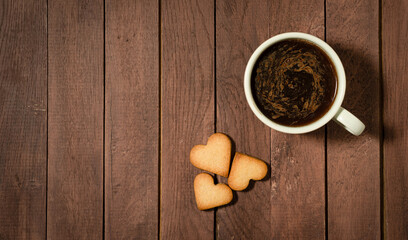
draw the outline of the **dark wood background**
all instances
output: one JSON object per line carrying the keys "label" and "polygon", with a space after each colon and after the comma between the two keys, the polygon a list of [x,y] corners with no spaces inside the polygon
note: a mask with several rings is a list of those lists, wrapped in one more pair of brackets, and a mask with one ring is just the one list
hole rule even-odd
{"label": "dark wood background", "polygon": [[[408,239],[408,0],[237,0],[137,0],[88,0],[84,1],[40,0],[1,0],[0,5],[0,239],[300,239]],[[261,43],[274,35],[290,31],[306,32],[326,40],[337,52],[345,67],[347,78],[347,91],[343,105],[366,123],[366,130],[362,136],[355,137],[333,123],[312,133],[301,135],[282,134],[268,128],[258,120],[247,105],[243,90],[244,69],[251,54]],[[195,144],[203,144],[213,132],[224,132],[234,140],[234,149],[264,159],[270,166],[270,177],[251,185],[250,190],[236,193],[232,204],[211,211],[200,211],[196,208],[193,190],[193,179],[200,171],[189,163],[189,151]],[[218,182],[226,182],[225,178],[217,176]]]}

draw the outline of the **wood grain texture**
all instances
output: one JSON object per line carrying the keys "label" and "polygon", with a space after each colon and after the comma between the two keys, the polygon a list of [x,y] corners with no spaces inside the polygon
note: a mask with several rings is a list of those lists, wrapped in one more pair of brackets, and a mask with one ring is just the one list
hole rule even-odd
{"label": "wood grain texture", "polygon": [[345,69],[347,82],[345,99],[342,105],[364,122],[367,130],[359,137],[354,136],[333,122],[328,125],[327,146],[327,172],[328,194],[328,239],[381,239],[380,202],[380,108],[379,73],[379,49],[378,2],[366,0],[354,1],[346,0],[340,1],[328,0],[326,4],[327,11],[326,28],[326,40],[338,54],[343,63]]}
{"label": "wood grain texture", "polygon": [[49,88],[48,173],[48,189],[47,236],[51,239],[101,239],[103,235],[103,113],[104,86],[103,59],[104,46],[103,41],[104,34],[103,19],[103,0],[87,1],[73,1],[51,0],[48,2],[49,64]]}
{"label": "wood grain texture", "polygon": [[105,181],[105,207],[105,232],[106,239],[155,239],[158,235],[159,188],[158,161],[159,133],[159,27],[158,15],[159,11],[158,1],[145,0],[141,1],[135,1],[123,0],[119,1],[107,0],[106,5],[106,71],[105,104],[106,108],[105,133]]}
{"label": "wood grain texture", "polygon": [[[218,132],[223,132],[229,135],[235,143],[235,150],[261,159],[268,163],[269,169],[270,157],[270,129],[256,118],[246,101],[244,93],[243,80],[246,64],[252,53],[260,44],[268,38],[268,6],[266,1],[231,1],[221,0],[216,2],[216,65],[217,123],[216,127]],[[270,239],[270,182],[266,180],[252,183],[248,190],[241,192],[235,192],[233,203],[228,206],[219,208],[216,214],[216,239]],[[219,181],[227,184],[227,178],[219,177]]]}
{"label": "wood grain texture", "polygon": [[[271,167],[272,171],[271,182],[271,239],[325,239],[325,130],[322,128],[311,133],[299,135],[282,134],[276,131],[271,130]],[[269,27],[271,36],[284,32],[295,31],[309,33],[324,40],[324,1],[312,0],[314,1],[272,1],[269,8],[270,14]]]}
{"label": "wood grain texture", "polygon": [[408,2],[403,0],[393,1],[385,0],[381,3],[383,7],[382,30],[383,58],[384,104],[384,153],[384,183],[385,235],[386,239],[408,239],[408,135],[408,114],[407,107],[408,97],[407,93],[408,89],[408,48],[408,18],[407,14],[408,10]]}
{"label": "wood grain texture", "polygon": [[211,239],[213,235],[213,224],[214,215],[213,211],[198,211],[195,201],[193,187],[194,177],[201,171],[193,167],[189,160],[189,153],[192,147],[197,144],[205,144],[208,138],[214,131],[214,14],[214,2],[209,0],[199,1],[189,1],[176,0],[172,1],[162,1],[161,11],[162,29],[161,44],[162,51],[161,58],[161,67],[162,71],[161,78],[161,213],[160,238],[165,239]]}
{"label": "wood grain texture", "polygon": [[31,0],[27,1],[2,1],[0,11],[0,145],[0,239],[44,239],[46,231],[46,183],[47,105],[47,12],[46,1]]}

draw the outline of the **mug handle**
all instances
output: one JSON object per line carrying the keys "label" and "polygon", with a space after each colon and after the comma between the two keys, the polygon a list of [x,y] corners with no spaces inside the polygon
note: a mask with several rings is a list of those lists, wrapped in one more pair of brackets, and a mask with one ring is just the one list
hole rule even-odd
{"label": "mug handle", "polygon": [[340,107],[333,119],[334,121],[347,130],[351,133],[356,136],[358,136],[364,131],[365,127],[365,125],[356,117],[351,113],[345,109],[341,107]]}

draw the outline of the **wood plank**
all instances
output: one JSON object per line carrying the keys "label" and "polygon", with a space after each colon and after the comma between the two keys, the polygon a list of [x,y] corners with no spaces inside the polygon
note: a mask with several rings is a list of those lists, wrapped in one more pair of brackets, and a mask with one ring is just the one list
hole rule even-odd
{"label": "wood plank", "polygon": [[[266,1],[233,1],[221,0],[216,2],[216,69],[217,131],[227,133],[235,143],[235,150],[251,155],[270,163],[270,129],[256,118],[246,101],[244,93],[243,80],[246,64],[252,53],[260,44],[268,38],[268,5]],[[258,181],[250,189],[242,192],[236,192],[234,204],[218,209],[216,215],[216,239],[270,239],[271,234],[270,227],[270,181]],[[227,184],[227,178],[219,177],[219,181]]]}
{"label": "wood plank", "polygon": [[103,0],[98,0],[81,2],[75,1],[49,0],[48,4],[49,62],[49,112],[48,151],[48,189],[47,236],[51,239],[101,239],[103,235],[103,124],[104,75],[103,71],[104,35],[104,21]]}
{"label": "wood plank", "polygon": [[[325,239],[325,130],[322,128],[311,133],[300,135],[294,135],[282,134],[275,131],[271,131],[271,166],[272,170],[271,185],[271,239]],[[303,1],[272,1],[270,7],[270,35],[272,36],[279,33],[293,31],[309,33],[324,40],[324,1],[315,0],[311,1]]]}
{"label": "wood plank", "polygon": [[194,177],[201,171],[193,167],[189,161],[189,153],[192,147],[197,144],[204,144],[209,136],[214,132],[214,20],[214,2],[209,0],[190,2],[192,1],[173,0],[175,1],[163,1],[161,8],[162,18],[161,27],[162,31],[161,42],[162,53],[161,98],[161,221],[160,238],[165,239],[209,239],[213,237],[213,225],[214,215],[213,211],[199,211],[196,206],[193,188]]}
{"label": "wood plank", "polygon": [[408,127],[407,123],[408,115],[407,107],[408,97],[407,93],[408,89],[408,76],[406,73],[408,70],[408,47],[407,43],[408,35],[408,2],[403,0],[390,1],[382,0],[382,35],[383,53],[384,111],[383,115],[384,119],[384,155],[383,159],[384,165],[384,179],[385,239],[408,239],[408,147]]}
{"label": "wood plank", "polygon": [[2,1],[0,15],[0,137],[0,239],[44,239],[46,234],[46,197],[47,111],[47,3],[43,0],[13,1]]}
{"label": "wood plank", "polygon": [[105,180],[105,200],[105,233],[106,239],[154,239],[158,237],[159,183],[158,149],[159,145],[159,22],[158,14],[159,10],[158,1],[144,0],[140,1],[120,0],[122,1],[108,0],[106,4],[106,69],[105,104],[106,108],[105,129]]}
{"label": "wood plank", "polygon": [[328,221],[328,239],[381,239],[380,202],[380,113],[379,68],[379,48],[378,3],[367,0],[354,1],[348,0],[329,0],[326,4],[327,11],[326,28],[326,40],[338,54],[344,65],[347,81],[346,93],[343,106],[364,122],[366,126],[365,132],[359,137],[354,136],[333,122],[328,125],[327,144]]}

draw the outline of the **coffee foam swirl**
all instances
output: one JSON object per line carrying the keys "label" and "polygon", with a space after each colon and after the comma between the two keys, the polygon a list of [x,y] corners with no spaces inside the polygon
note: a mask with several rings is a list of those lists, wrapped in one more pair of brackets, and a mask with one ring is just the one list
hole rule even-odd
{"label": "coffee foam swirl", "polygon": [[255,89],[258,94],[257,98],[258,102],[262,105],[264,114],[268,117],[274,120],[282,117],[293,120],[292,124],[296,124],[300,119],[304,119],[314,113],[324,104],[327,86],[327,75],[331,73],[330,65],[321,64],[323,60],[321,54],[314,48],[306,47],[309,45],[299,44],[279,43],[263,54],[256,65],[255,85]]}

